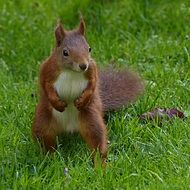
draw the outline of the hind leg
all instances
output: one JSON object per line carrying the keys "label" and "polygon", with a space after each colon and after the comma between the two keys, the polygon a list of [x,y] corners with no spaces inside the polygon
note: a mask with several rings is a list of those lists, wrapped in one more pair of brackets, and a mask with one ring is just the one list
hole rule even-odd
{"label": "hind leg", "polygon": [[[54,152],[56,149],[57,148],[56,143],[56,135],[51,132],[50,134],[50,132],[46,133],[48,132],[45,133],[41,132],[39,133],[34,130],[33,133],[33,137],[40,142],[41,145],[44,151],[46,152],[50,151],[48,152]],[[45,127],[47,126],[43,126],[41,127]]]}
{"label": "hind leg", "polygon": [[38,106],[36,110],[35,116],[32,127],[32,134],[34,139],[39,141],[45,151],[49,151],[51,152],[55,151],[56,147],[56,135],[57,137],[56,130],[56,126],[54,121],[53,123],[53,120],[51,116],[51,114],[47,109],[45,110],[44,111],[43,107]]}
{"label": "hind leg", "polygon": [[106,127],[103,120],[102,115],[95,111],[91,112],[86,111],[88,112],[81,112],[79,117],[80,123],[80,133],[81,135],[89,146],[93,153],[94,166],[96,167],[97,163],[96,156],[97,150],[100,154],[100,155],[102,162],[102,166],[104,167],[106,166],[107,150],[107,132]]}

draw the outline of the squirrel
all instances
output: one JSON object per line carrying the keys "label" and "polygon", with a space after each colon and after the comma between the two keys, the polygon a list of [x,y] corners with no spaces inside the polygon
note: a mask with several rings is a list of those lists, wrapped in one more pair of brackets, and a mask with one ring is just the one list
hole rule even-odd
{"label": "squirrel", "polygon": [[39,79],[40,93],[39,101],[36,109],[32,127],[32,133],[33,137],[41,142],[46,151],[50,151],[51,152],[56,150],[56,137],[63,132],[79,132],[89,146],[93,153],[94,163],[96,163],[96,153],[99,152],[102,161],[102,165],[106,166],[107,148],[107,131],[104,119],[104,112],[117,109],[124,105],[125,105],[134,100],[142,92],[143,86],[141,79],[138,75],[130,71],[114,71],[112,70],[98,71],[95,61],[90,56],[91,49],[86,40],[85,35],[85,29],[86,29],[84,20],[81,18],[79,26],[72,30],[66,30],[61,23],[58,23],[55,30],[55,37],[56,45],[50,57],[41,64]]}

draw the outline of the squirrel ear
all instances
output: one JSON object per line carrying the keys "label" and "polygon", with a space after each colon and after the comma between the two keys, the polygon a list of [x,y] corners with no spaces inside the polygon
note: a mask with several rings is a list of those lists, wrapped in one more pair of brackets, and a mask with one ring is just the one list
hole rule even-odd
{"label": "squirrel ear", "polygon": [[65,35],[65,32],[63,27],[62,24],[59,23],[56,27],[55,31],[56,45],[59,47],[61,45],[61,41],[62,42]]}
{"label": "squirrel ear", "polygon": [[82,16],[81,15],[79,27],[78,30],[78,32],[83,35],[85,35],[85,23]]}

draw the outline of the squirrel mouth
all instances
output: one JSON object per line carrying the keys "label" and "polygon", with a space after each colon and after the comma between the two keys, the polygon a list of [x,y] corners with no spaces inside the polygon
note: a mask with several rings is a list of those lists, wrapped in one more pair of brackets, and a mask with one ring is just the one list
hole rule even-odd
{"label": "squirrel mouth", "polygon": [[67,65],[67,69],[71,70],[75,72],[81,73],[85,73],[88,69],[89,68],[88,64],[80,64],[72,62],[71,63]]}
{"label": "squirrel mouth", "polygon": [[68,69],[70,70],[77,73],[84,73],[88,70],[88,66],[85,70],[83,70],[79,68],[71,67],[73,68]]}

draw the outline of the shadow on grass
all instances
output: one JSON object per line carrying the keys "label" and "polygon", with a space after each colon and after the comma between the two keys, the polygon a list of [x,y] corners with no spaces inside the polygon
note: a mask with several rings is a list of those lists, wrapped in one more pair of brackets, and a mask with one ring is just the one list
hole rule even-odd
{"label": "shadow on grass", "polygon": [[66,133],[61,135],[57,138],[58,152],[66,164],[67,166],[70,162],[73,165],[84,162],[85,160],[89,160],[90,156],[90,151],[87,145],[84,141],[79,133],[75,133],[71,134]]}

